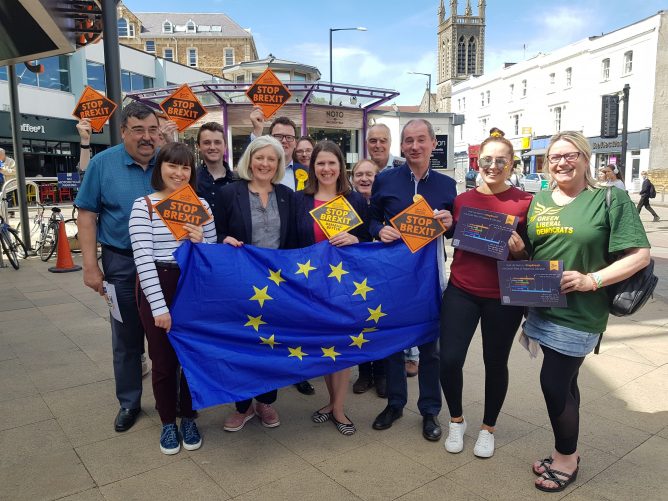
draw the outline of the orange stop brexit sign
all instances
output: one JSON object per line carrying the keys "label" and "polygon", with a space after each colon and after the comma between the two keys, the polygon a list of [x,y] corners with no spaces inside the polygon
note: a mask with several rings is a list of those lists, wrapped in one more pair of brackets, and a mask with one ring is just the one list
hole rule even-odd
{"label": "orange stop brexit sign", "polygon": [[176,123],[179,133],[208,113],[194,93],[187,84],[184,84],[171,95],[162,102],[160,106],[167,116]]}
{"label": "orange stop brexit sign", "polygon": [[212,218],[206,210],[192,187],[188,184],[161,201],[154,206],[155,211],[159,216],[178,241],[188,235],[188,231],[183,228],[184,223],[188,223],[197,226],[201,226]]}
{"label": "orange stop brexit sign", "polygon": [[96,132],[101,132],[104,125],[118,106],[105,96],[89,86],[86,86],[72,114],[74,116],[79,119],[88,118],[90,121],[92,129]]}
{"label": "orange stop brexit sign", "polygon": [[419,195],[415,195],[416,202],[398,214],[390,220],[391,225],[398,230],[403,240],[412,252],[414,253],[445,232],[445,228],[441,222],[433,217],[434,212],[425,199]]}
{"label": "orange stop brexit sign", "polygon": [[260,107],[265,117],[268,118],[278,111],[281,107],[285,105],[292,95],[288,89],[268,67],[246,92],[247,97],[256,105]]}

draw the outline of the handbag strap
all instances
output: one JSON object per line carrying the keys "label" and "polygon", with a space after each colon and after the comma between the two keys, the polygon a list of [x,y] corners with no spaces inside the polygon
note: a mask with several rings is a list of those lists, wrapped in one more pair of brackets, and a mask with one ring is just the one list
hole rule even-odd
{"label": "handbag strap", "polygon": [[153,219],[153,207],[149,197],[146,194],[144,197],[145,203],[146,201],[148,211],[149,219],[151,222]]}

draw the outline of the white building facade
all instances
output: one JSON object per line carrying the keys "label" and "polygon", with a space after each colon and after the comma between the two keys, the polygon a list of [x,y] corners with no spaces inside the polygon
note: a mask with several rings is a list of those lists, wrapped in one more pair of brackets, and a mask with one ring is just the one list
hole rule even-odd
{"label": "white building facade", "polygon": [[625,185],[631,190],[636,186],[640,171],[648,169],[655,93],[665,91],[656,89],[656,72],[661,22],[667,18],[664,12],[610,33],[582,40],[546,54],[541,53],[530,59],[455,85],[452,91],[452,112],[465,115],[465,124],[455,128],[454,147],[459,169],[477,168],[477,147],[489,134],[490,127],[499,127],[515,147],[517,157],[522,157],[525,173],[542,170],[542,157],[550,137],[558,131],[578,130],[588,137],[593,148],[591,166],[594,176],[601,166],[621,163],[622,120],[624,103],[620,100],[618,137],[601,139],[601,111],[602,95],[620,94],[626,83],[630,88]]}

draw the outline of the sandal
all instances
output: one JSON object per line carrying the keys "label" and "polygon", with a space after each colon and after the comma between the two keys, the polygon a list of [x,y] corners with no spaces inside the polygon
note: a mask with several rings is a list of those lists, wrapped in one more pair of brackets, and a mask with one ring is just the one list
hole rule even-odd
{"label": "sandal", "polygon": [[350,436],[356,433],[356,428],[352,421],[349,423],[344,423],[337,421],[333,414],[331,414],[331,419],[340,433],[345,436]]}
{"label": "sandal", "polygon": [[311,418],[314,423],[324,423],[330,420],[333,416],[331,411],[329,412],[324,412],[326,413],[321,412],[322,409],[318,410],[317,410],[312,414]]}
{"label": "sandal", "polygon": [[[540,464],[536,467],[536,466],[532,465],[532,471],[536,476],[540,476],[544,473],[545,469],[549,468],[552,464],[554,460],[553,460],[552,456],[547,457],[547,458],[540,460]],[[580,461],[580,456],[578,456],[577,460],[577,464],[579,467]],[[542,466],[543,470],[538,472],[536,468],[541,468]]]}
{"label": "sandal", "polygon": [[557,470],[554,470],[547,466],[545,472],[539,477],[545,480],[552,482],[557,486],[554,487],[549,487],[539,484],[533,484],[537,489],[546,492],[561,492],[577,479],[577,475],[579,470],[579,465],[571,475]]}

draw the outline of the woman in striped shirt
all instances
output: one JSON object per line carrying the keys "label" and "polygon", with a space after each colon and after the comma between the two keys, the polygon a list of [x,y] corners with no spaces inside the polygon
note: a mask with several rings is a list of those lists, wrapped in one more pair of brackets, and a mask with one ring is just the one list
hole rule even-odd
{"label": "woman in striped shirt", "polygon": [[[180,410],[181,422],[181,433],[184,449],[195,450],[201,446],[202,441],[195,423],[190,393],[184,374],[180,371],[177,357],[166,333],[170,330],[172,322],[169,310],[179,277],[179,268],[172,254],[180,245],[161,219],[153,210],[153,206],[188,184],[195,188],[195,162],[191,150],[183,143],[170,143],[160,149],[150,183],[157,192],[135,200],[130,217],[129,229],[140,286],[138,298],[140,317],[146,333],[150,357],[153,363],[152,383],[158,411],[163,425],[160,441],[160,449],[165,454],[176,454],[180,449],[180,436],[176,424],[177,406]],[[184,224],[189,239],[195,243],[203,242],[216,243],[215,223],[211,219],[202,226]],[[207,201],[200,199],[207,211],[211,215]]]}

